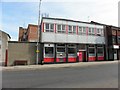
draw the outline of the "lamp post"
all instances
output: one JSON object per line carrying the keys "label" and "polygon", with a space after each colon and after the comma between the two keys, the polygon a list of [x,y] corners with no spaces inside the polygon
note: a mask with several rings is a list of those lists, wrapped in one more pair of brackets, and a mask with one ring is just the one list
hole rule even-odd
{"label": "lamp post", "polygon": [[41,5],[41,1],[43,0],[40,0],[39,3],[39,9],[38,22],[38,33],[37,31],[38,35],[37,43],[36,47],[37,45],[36,56],[36,63],[38,66],[39,60],[39,36],[40,32],[39,34],[40,26],[40,15],[41,11],[40,13]]}

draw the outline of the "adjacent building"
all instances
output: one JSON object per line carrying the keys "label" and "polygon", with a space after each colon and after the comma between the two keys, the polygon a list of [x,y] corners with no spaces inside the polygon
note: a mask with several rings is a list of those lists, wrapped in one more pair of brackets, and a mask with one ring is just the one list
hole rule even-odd
{"label": "adjacent building", "polygon": [[8,46],[8,42],[10,39],[11,38],[9,34],[5,33],[5,32],[0,30],[0,64],[4,64],[3,65],[5,64],[6,57]]}
{"label": "adjacent building", "polygon": [[29,24],[27,28],[21,27],[19,27],[19,34],[18,41],[21,42],[25,41],[30,42],[37,42],[38,38],[38,25]]}
{"label": "adjacent building", "polygon": [[96,25],[104,25],[104,27],[106,31],[105,35],[106,33],[105,37],[106,41],[106,46],[107,50],[106,48],[107,52],[106,50],[107,54],[106,53],[107,60],[119,60],[120,58],[120,27],[113,26],[99,23],[92,21],[90,22]]}

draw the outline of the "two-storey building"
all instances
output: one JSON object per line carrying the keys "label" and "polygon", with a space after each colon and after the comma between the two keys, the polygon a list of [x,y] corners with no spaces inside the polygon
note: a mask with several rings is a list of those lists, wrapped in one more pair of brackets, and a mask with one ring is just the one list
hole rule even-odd
{"label": "two-storey building", "polygon": [[105,30],[104,25],[96,25],[91,23],[78,21],[71,20],[65,19],[53,18],[49,18],[43,17],[41,23],[40,41],[40,64],[43,60],[45,64],[46,63],[50,63],[67,62],[74,62],[89,61],[106,60],[106,47],[105,42],[106,44],[105,37]]}

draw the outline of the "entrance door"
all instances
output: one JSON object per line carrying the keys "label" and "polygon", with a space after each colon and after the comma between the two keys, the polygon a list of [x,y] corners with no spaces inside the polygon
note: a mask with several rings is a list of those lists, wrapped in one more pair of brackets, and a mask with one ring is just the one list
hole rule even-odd
{"label": "entrance door", "polygon": [[117,50],[114,50],[114,60],[117,60]]}
{"label": "entrance door", "polygon": [[78,58],[79,62],[85,62],[86,60],[86,52],[84,51],[79,51],[78,54]]}

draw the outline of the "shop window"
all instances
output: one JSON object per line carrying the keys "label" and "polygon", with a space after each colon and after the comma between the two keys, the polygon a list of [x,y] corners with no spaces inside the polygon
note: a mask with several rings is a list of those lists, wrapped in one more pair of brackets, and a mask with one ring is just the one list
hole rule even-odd
{"label": "shop window", "polygon": [[95,48],[89,48],[89,56],[95,56]]}
{"label": "shop window", "polygon": [[97,52],[98,56],[104,56],[103,53],[103,48],[98,48]]}
{"label": "shop window", "polygon": [[50,24],[46,23],[45,26],[45,31],[48,32],[54,32],[54,24]]}
{"label": "shop window", "polygon": [[45,47],[45,57],[54,57],[54,48],[52,47]]}
{"label": "shop window", "polygon": [[57,53],[57,57],[65,57],[66,55],[65,44],[57,44],[56,49]]}
{"label": "shop window", "polygon": [[76,56],[76,46],[72,44],[68,45],[68,56]]}
{"label": "shop window", "polygon": [[58,47],[57,50],[58,53],[63,52],[65,52],[65,48],[60,47],[62,48]]}

